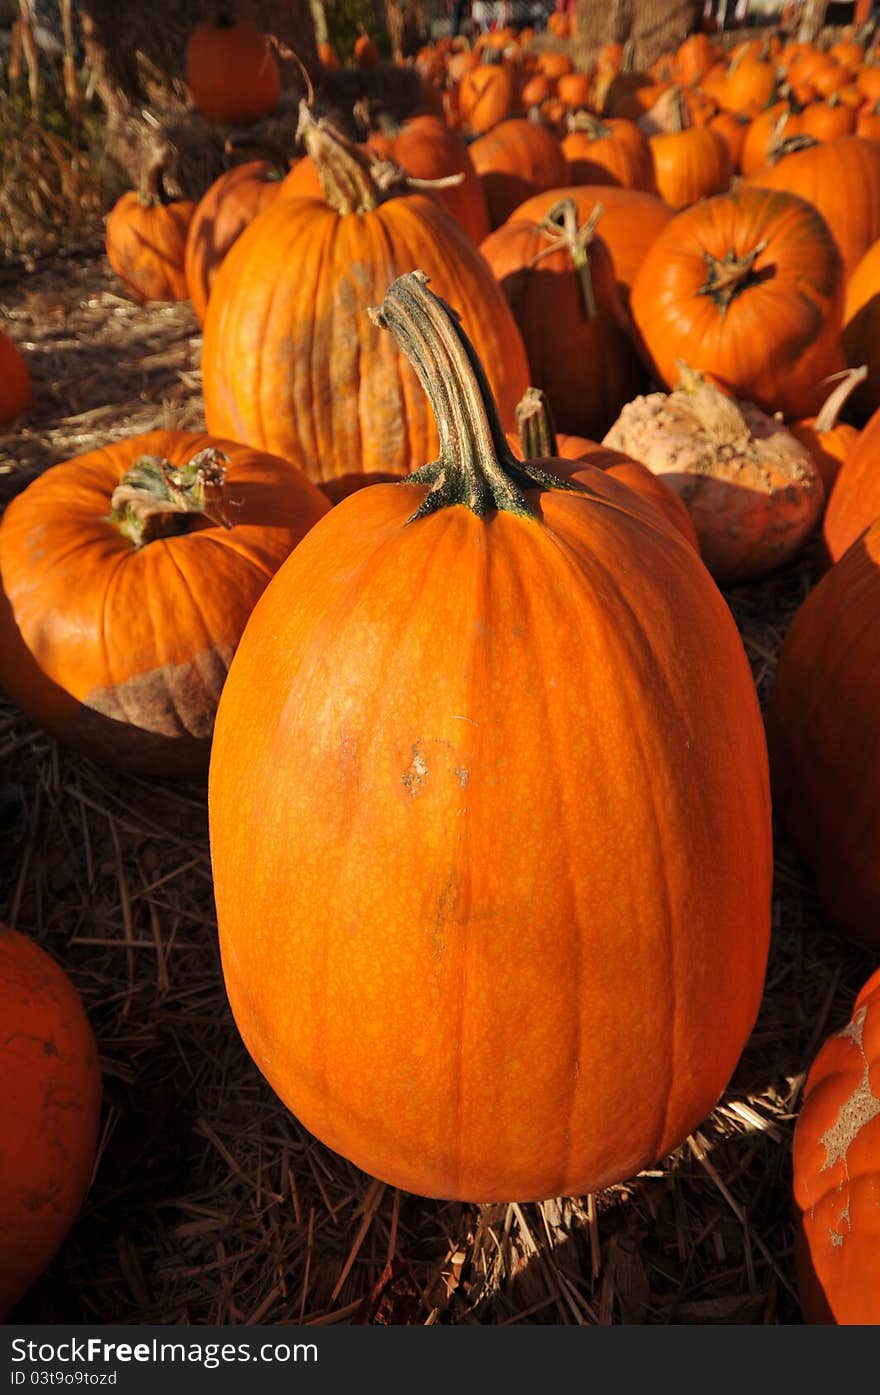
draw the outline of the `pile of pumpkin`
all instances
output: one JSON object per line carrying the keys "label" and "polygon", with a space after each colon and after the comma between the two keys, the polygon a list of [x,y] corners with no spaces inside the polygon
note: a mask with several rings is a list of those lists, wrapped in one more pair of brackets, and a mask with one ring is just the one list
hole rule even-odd
{"label": "pile of pumpkin", "polygon": [[[761,577],[793,558],[822,519],[830,565],[785,640],[768,719],[775,805],[811,862],[828,918],[879,950],[880,864],[875,855],[880,647],[880,377],[872,328],[880,261],[880,145],[873,141],[873,58],[848,40],[828,51],[756,39],[726,58],[701,34],[641,75],[610,47],[591,73],[573,72],[569,58],[504,34],[437,45],[416,57],[430,109],[399,125],[362,109],[360,141],[302,104],[299,153],[283,171],[259,160],[230,169],[195,205],[165,198],[159,169],[107,219],[108,256],[141,300],[190,297],[203,325],[204,436],[168,431],[132,438],[48,470],[9,506],[0,526],[0,682],[31,719],[91,759],[160,776],[209,774],[209,815],[220,942],[230,1003],[246,1044],[278,1094],[322,1140],[389,1183],[435,1197],[520,1199],[595,1190],[631,1176],[678,1146],[724,1091],[759,1009],[768,947],[772,861],[767,743],[744,648],[717,584]],[[0,1249],[11,1280],[0,1301],[8,1309],[63,1236],[88,1178],[98,1113],[94,1053],[83,1017],[51,966],[33,988],[34,946],[4,931],[0,997],[44,1022],[8,1045],[11,1111],[29,1127],[13,1157],[0,1150]],[[880,979],[861,994],[851,1025],[823,1048],[810,1076],[794,1145],[802,1303],[808,1320],[878,1321],[880,1278],[872,1261],[880,1104]],[[64,1070],[78,1107],[59,1123],[34,1122]],[[65,1180],[64,1203],[35,1205],[36,1161]]]}

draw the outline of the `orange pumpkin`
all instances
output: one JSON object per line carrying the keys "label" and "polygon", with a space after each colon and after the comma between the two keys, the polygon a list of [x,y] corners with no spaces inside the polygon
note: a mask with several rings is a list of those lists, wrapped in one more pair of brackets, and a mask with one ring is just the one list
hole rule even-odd
{"label": "orange pumpkin", "polygon": [[0,1111],[5,1122],[0,1150],[0,1322],[4,1319],[51,1260],[76,1217],[90,1182],[96,1153],[101,1095],[101,1078],[97,1049],[81,998],[65,972],[41,947],[0,923]]}
{"label": "orange pumpkin", "polygon": [[687,129],[651,136],[650,141],[656,188],[660,197],[672,208],[682,208],[714,194],[719,194],[728,188],[732,171],[727,145],[720,135],[710,127],[693,126]]}
{"label": "orange pumpkin", "polygon": [[539,224],[513,217],[487,238],[481,248],[506,297],[523,338],[534,384],[548,395],[554,417],[565,431],[597,437],[606,431],[625,402],[643,387],[646,375],[627,331],[616,285],[613,259],[595,229],[601,222],[600,207],[579,226],[576,206],[571,199],[562,199]]}
{"label": "orange pumpkin", "polygon": [[325,40],[317,43],[317,54],[322,67],[329,71],[335,71],[341,66],[337,53],[329,41]]}
{"label": "orange pumpkin", "polygon": [[599,470],[569,488],[510,453],[475,353],[456,321],[410,272],[388,289],[377,319],[399,336],[438,412],[442,457],[406,482],[363,489],[336,507],[293,555],[254,613],[223,692],[208,782],[211,850],[223,971],[235,1021],[259,1068],[308,1130],[374,1176],[415,1193],[473,1200],[531,1198],[591,1191],[630,1176],[683,1140],[723,1091],[758,1012],[768,942],[771,870],[770,811],[762,724],[749,667],[729,610],[692,549],[655,509]]}
{"label": "orange pumpkin", "polygon": [[843,366],[840,342],[843,302],[843,271],[839,250],[826,223],[808,203],[790,194],[742,186],[735,192],[710,198],[680,213],[651,245],[635,281],[631,301],[633,316],[660,378],[671,387],[678,381],[680,359],[725,386],[733,395],[753,401],[765,411],[796,418],[811,415],[821,405],[821,380]]}
{"label": "orange pumpkin", "polygon": [[807,597],[787,631],[766,716],[773,777],[774,807],[810,866],[825,914],[843,933],[867,945],[875,955],[880,946],[880,874],[877,773],[880,768],[880,729],[877,722],[880,684],[880,530],[876,521],[854,542]]}
{"label": "orange pumpkin", "polygon": [[180,431],[156,431],[128,438],[46,470],[8,505],[0,524],[0,683],[20,708],[59,739],[104,764],[159,774],[190,775],[206,769],[216,703],[235,647],[254,604],[274,571],[329,505],[295,466],[231,442]]}
{"label": "orange pumpkin", "polygon": [[459,91],[459,107],[463,121],[472,133],[479,135],[488,131],[499,122],[512,115],[516,106],[516,84],[512,71],[503,63],[481,63],[465,72],[461,80]]}
{"label": "orange pumpkin", "polygon": [[814,137],[821,142],[832,140],[854,133],[857,119],[855,110],[847,104],[832,97],[829,101],[814,103],[806,107],[801,117],[800,125],[802,133]]}
{"label": "orange pumpkin", "polygon": [[866,420],[880,405],[880,238],[870,246],[853,271],[847,286],[844,316],[843,345],[847,361],[852,367],[867,366],[867,379],[854,398],[860,420]]}
{"label": "orange pumpkin", "polygon": [[726,109],[754,117],[773,100],[777,83],[777,75],[774,63],[756,58],[745,57],[729,69],[724,86],[722,103]]}
{"label": "orange pumpkin", "polygon": [[447,180],[457,175],[464,176],[459,183],[437,188],[430,191],[475,242],[480,243],[489,233],[489,216],[485,193],[467,146],[441,119],[433,115],[416,115],[397,126],[392,122],[384,121],[379,130],[368,135],[367,146],[378,154],[396,163],[410,176],[420,180]]}
{"label": "orange pumpkin", "polygon": [[11,338],[0,329],[0,426],[7,425],[30,407],[33,397],[32,381],[29,369],[21,353]]}
{"label": "orange pumpkin", "polygon": [[880,411],[878,409],[863,428],[840,469],[825,515],[823,530],[827,551],[832,561],[837,562],[862,533],[869,527],[880,514]]}
{"label": "orange pumpkin", "polygon": [[861,107],[857,114],[855,132],[861,138],[880,142],[880,101]]}
{"label": "orange pumpkin", "polygon": [[267,40],[250,20],[230,18],[221,14],[214,20],[204,20],[195,26],[186,45],[186,80],[196,107],[210,121],[238,126],[253,123],[275,112],[280,98],[280,72],[277,60]]}
{"label": "orange pumpkin", "polygon": [[847,275],[851,275],[864,253],[880,236],[880,145],[854,135],[802,148],[805,137],[799,138],[799,148],[787,154],[783,144],[781,156],[773,166],[753,173],[748,183],[770,189],[786,190],[808,200],[824,217],[840,246]]}
{"label": "orange pumpkin", "polygon": [[802,116],[796,105],[789,101],[780,101],[767,108],[751,120],[743,145],[741,159],[742,173],[747,176],[773,162],[783,144],[802,133]]}
{"label": "orange pumpkin", "polygon": [[709,121],[710,128],[724,141],[728,151],[731,171],[739,171],[741,167],[741,160],[750,124],[748,118],[741,114],[738,116],[732,113],[721,111]]}
{"label": "orange pumpkin", "polygon": [[186,238],[196,206],[191,200],[168,200],[162,190],[162,167],[156,165],[149,171],[142,192],[130,191],[121,196],[108,215],[105,230],[105,247],[111,267],[137,301],[183,301],[189,296],[185,270]]}
{"label": "orange pumpkin", "polygon": [[793,1188],[797,1230],[795,1251],[800,1299],[805,1320],[811,1324],[872,1325],[880,1324],[880,1273],[876,1260],[880,1238],[880,1170],[877,1159],[880,1136],[880,969],[869,978],[856,999],[849,1023],[826,1039],[807,1076],[792,1145]]}
{"label": "orange pumpkin", "polygon": [[556,94],[561,102],[570,108],[585,107],[591,101],[592,83],[590,76],[583,72],[573,72],[559,76],[556,87]]}
{"label": "orange pumpkin", "polygon": [[634,122],[618,119],[603,120],[587,112],[576,112],[570,117],[568,134],[561,141],[561,149],[568,163],[569,177],[574,183],[596,185],[607,183],[626,188],[655,193],[653,160],[648,139]]}
{"label": "orange pumpkin", "polygon": [[375,67],[379,61],[379,52],[375,42],[366,30],[362,27],[353,47],[353,55],[356,65],[363,69]]}
{"label": "orange pumpkin", "polygon": [[493,229],[499,227],[522,202],[540,191],[558,188],[568,183],[568,165],[559,142],[552,133],[541,125],[526,119],[518,118],[501,123],[475,141],[470,147],[470,156],[483,184],[489,211],[490,224]]}
{"label": "orange pumpkin", "polygon": [[829,395],[816,417],[792,423],[788,430],[809,450],[822,477],[826,498],[830,495],[842,466],[852,453],[860,434],[856,427],[838,420],[839,414],[848,399],[867,375],[867,369],[863,366],[848,371]]}
{"label": "orange pumpkin", "polygon": [[579,222],[586,221],[600,204],[602,209],[602,238],[612,255],[618,288],[624,306],[629,306],[631,287],[650,247],[672,218],[674,212],[658,198],[646,192],[619,188],[613,185],[582,185],[547,191],[526,200],[512,215],[518,221],[541,222],[560,199],[571,198],[575,205]]}
{"label": "orange pumpkin", "polygon": [[245,163],[226,172],[213,183],[197,205],[187,231],[184,265],[186,283],[194,310],[200,321],[204,320],[211,287],[224,257],[244,229],[263,208],[268,207],[281,188],[281,180],[277,170],[267,161],[258,160]]}
{"label": "orange pumpkin", "polygon": [[678,79],[685,84],[696,85],[711,68],[717,57],[717,51],[708,35],[704,33],[696,33],[687,38],[678,49],[675,60],[675,66]]}
{"label": "orange pumpkin", "polygon": [[388,472],[403,476],[437,447],[433,424],[407,364],[390,343],[365,341],[357,314],[381,298],[381,287],[391,274],[419,262],[429,267],[444,295],[465,306],[467,325],[485,359],[506,418],[512,422],[517,402],[528,383],[528,367],[523,343],[499,285],[472,240],[432,196],[406,193],[393,198],[375,184],[367,151],[347,141],[326,121],[316,122],[304,108],[303,131],[308,150],[325,183],[327,198],[281,198],[240,237],[220,268],[206,316],[202,358],[205,407],[209,430],[302,463],[316,483],[339,476]]}

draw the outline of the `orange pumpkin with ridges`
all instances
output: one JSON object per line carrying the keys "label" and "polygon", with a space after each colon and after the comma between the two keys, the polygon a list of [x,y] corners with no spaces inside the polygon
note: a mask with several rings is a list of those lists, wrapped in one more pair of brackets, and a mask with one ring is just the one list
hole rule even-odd
{"label": "orange pumpkin with ridges", "polygon": [[281,190],[281,176],[270,162],[259,160],[245,163],[228,171],[212,184],[197,205],[188,227],[185,248],[184,271],[191,302],[198,318],[203,322],[212,285],[224,257],[244,229],[262,209],[268,206]]}
{"label": "orange pumpkin with ridges", "polygon": [[406,482],[361,490],[335,508],[294,554],[255,612],[223,693],[208,783],[211,851],[224,978],[237,1025],[259,1068],[307,1129],[362,1168],[392,1185],[429,1196],[505,1201],[591,1191],[632,1175],[682,1141],[711,1108],[728,1081],[759,1009],[767,950],[772,856],[764,733],[749,667],[729,610],[690,546],[648,503],[600,471],[569,489],[510,454],[472,347],[412,272],[387,291],[379,317],[405,344],[441,417],[442,458]]}

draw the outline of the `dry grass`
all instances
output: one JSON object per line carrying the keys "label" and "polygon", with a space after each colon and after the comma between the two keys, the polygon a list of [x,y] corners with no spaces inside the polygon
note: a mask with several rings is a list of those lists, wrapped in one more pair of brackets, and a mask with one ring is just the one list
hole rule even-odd
{"label": "dry grass", "polygon": [[[691,1141],[646,1174],[596,1196],[490,1207],[431,1202],[381,1186],[316,1142],[276,1100],[242,1046],[228,1010],[217,953],[203,787],[117,777],[61,750],[8,705],[0,703],[0,915],[46,945],[68,968],[83,995],[100,1043],[105,1083],[104,1124],[96,1176],[81,1217],[50,1269],[14,1314],[18,1321],[213,1323],[775,1323],[799,1321],[792,1256],[789,1144],[804,1072],[824,1034],[847,1018],[854,993],[874,965],[824,929],[805,873],[781,837],[777,843],[773,942],[762,1012],[731,1086]],[[160,424],[200,426],[197,326],[187,306],[136,308],[99,262],[55,264],[4,289],[8,323],[33,365],[39,405],[24,432],[0,438],[0,463],[8,484],[101,440]],[[820,570],[818,547],[774,580],[728,593],[764,698],[785,628]]]}

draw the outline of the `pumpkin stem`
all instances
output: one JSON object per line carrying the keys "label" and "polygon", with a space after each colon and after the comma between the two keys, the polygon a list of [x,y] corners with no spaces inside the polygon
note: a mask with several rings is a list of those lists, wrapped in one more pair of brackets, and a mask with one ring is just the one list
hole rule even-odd
{"label": "pumpkin stem", "polygon": [[813,428],[817,433],[832,431],[837,424],[839,413],[857,386],[866,380],[868,373],[867,365],[862,365],[831,376],[827,381],[840,380],[825,401],[815,419]]}
{"label": "pumpkin stem", "polygon": [[138,196],[140,202],[144,207],[166,205],[171,202],[164,185],[164,177],[169,154],[166,148],[156,153],[144,173]]}
{"label": "pumpkin stem", "polygon": [[497,407],[480,361],[454,310],[427,288],[428,276],[420,270],[399,276],[387,290],[381,306],[368,312],[374,325],[391,331],[401,351],[411,363],[432,405],[440,440],[440,457],[403,480],[402,484],[430,485],[429,493],[408,522],[460,503],[481,517],[494,509],[531,519],[535,516],[521,490],[537,487],[581,490],[577,485],[555,479],[527,463],[517,461],[508,444],[498,416]]}
{"label": "pumpkin stem", "polygon": [[184,464],[176,466],[162,457],[149,455],[138,458],[116,487],[111,498],[110,522],[138,548],[160,538],[188,533],[198,515],[225,529],[234,527],[230,512],[237,505],[225,495],[227,457],[214,447],[200,451]]}
{"label": "pumpkin stem", "polygon": [[612,129],[597,116],[593,113],[585,109],[577,109],[569,113],[566,119],[567,130],[571,133],[583,132],[589,135],[593,139],[606,138],[613,134]]}
{"label": "pumpkin stem", "polygon": [[676,390],[688,394],[695,416],[717,446],[728,446],[738,449],[746,447],[751,439],[751,433],[738,403],[682,360],[678,358],[679,380]]}
{"label": "pumpkin stem", "polygon": [[820,142],[815,138],[806,134],[800,134],[781,139],[768,147],[767,162],[772,166],[787,155],[801,150],[816,147]]}
{"label": "pumpkin stem", "polygon": [[707,270],[707,280],[697,293],[711,296],[723,318],[733,299],[757,280],[754,268],[755,261],[768,245],[765,239],[744,256],[738,257],[731,248],[721,260],[707,251],[703,251]]}
{"label": "pumpkin stem", "polygon": [[538,229],[549,239],[549,245],[538,252],[532,259],[530,266],[535,266],[546,257],[558,251],[567,251],[570,256],[580,285],[586,316],[591,319],[597,314],[597,306],[590,264],[589,251],[603,207],[597,204],[584,224],[578,229],[577,222],[577,207],[572,199],[562,199],[551,207]]}
{"label": "pumpkin stem", "polygon": [[392,161],[376,156],[365,147],[351,140],[325,118],[316,119],[305,101],[300,103],[297,136],[316,165],[326,200],[341,215],[370,212],[390,196],[407,188],[434,190],[457,186],[465,177],[464,172],[428,180],[410,176]]}
{"label": "pumpkin stem", "polygon": [[521,453],[524,460],[558,458],[558,447],[555,426],[547,396],[541,388],[529,386],[516,408],[516,417]]}

